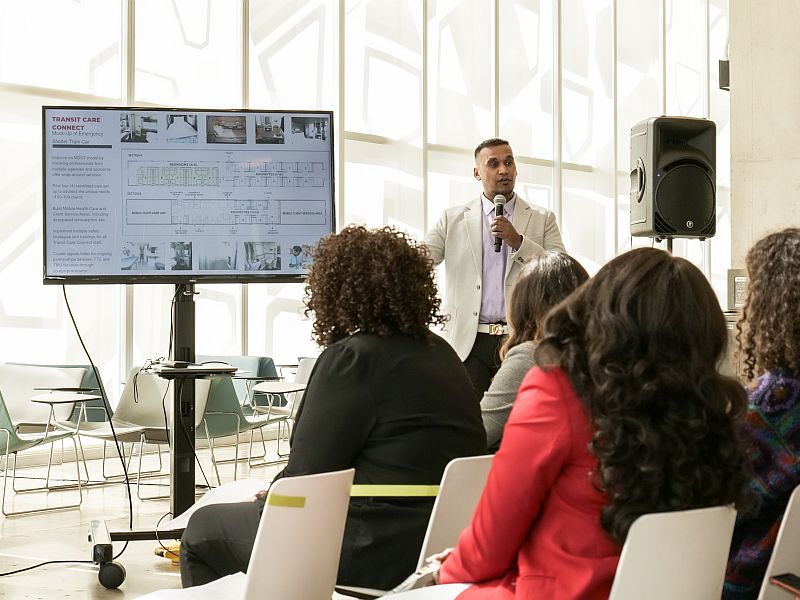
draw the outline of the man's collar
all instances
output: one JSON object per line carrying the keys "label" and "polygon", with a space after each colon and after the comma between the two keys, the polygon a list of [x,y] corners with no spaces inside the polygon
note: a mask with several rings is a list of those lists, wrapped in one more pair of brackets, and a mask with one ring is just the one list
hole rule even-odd
{"label": "man's collar", "polygon": [[[481,193],[482,208],[484,213],[488,215],[494,211],[495,206],[494,202],[486,197],[485,193]],[[510,213],[512,212],[515,205],[516,195],[515,192],[512,196],[511,200],[509,200],[505,203],[504,210]]]}

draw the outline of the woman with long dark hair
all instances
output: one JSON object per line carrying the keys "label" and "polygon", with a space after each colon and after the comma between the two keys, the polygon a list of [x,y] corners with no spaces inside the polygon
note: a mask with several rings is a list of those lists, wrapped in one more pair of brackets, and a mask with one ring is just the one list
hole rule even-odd
{"label": "woman with long dark hair", "polygon": [[548,311],[572,292],[590,276],[576,259],[564,253],[549,251],[527,263],[514,286],[508,308],[508,317],[511,333],[500,349],[501,364],[481,402],[481,412],[487,436],[487,448],[491,453],[498,449],[506,423],[524,375],[535,365],[534,352],[541,333],[542,322]]}
{"label": "woman with long dark hair", "polygon": [[719,374],[716,367],[728,341],[725,321],[715,295],[702,273],[692,264],[658,249],[640,248],[618,256],[548,314],[536,353],[537,365],[525,377],[471,525],[462,533],[457,546],[441,566],[440,581],[449,585],[439,597],[544,599],[553,600],[607,600],[623,543],[633,521],[642,514],[738,503],[747,495],[747,460],[737,435],[738,420],[745,409],[746,395],[739,382]]}
{"label": "woman with long dark hair", "polygon": [[735,529],[723,596],[727,600],[754,600],[758,596],[783,514],[792,491],[800,484],[800,462],[797,455],[800,450],[800,228],[788,228],[768,235],[754,244],[745,258],[749,282],[746,302],[738,326],[737,338],[744,366],[744,376],[749,382],[749,406],[744,431],[754,472],[751,488],[760,500],[753,513],[739,515]]}
{"label": "woman with long dark hair", "polygon": [[[288,477],[355,468],[355,484],[437,485],[448,462],[454,458],[484,453],[485,436],[471,383],[458,355],[442,338],[430,332],[429,325],[442,322],[431,260],[425,248],[391,227],[374,230],[352,225],[318,243],[306,288],[306,314],[314,318],[312,335],[324,349],[315,364],[296,418],[288,464],[277,477]],[[415,567],[433,504],[433,498],[372,497],[351,498],[338,573],[338,584],[388,589],[400,582]],[[204,507],[193,514],[182,538],[180,559],[182,583],[185,587],[201,584],[247,568],[264,502],[263,498],[257,501]]]}

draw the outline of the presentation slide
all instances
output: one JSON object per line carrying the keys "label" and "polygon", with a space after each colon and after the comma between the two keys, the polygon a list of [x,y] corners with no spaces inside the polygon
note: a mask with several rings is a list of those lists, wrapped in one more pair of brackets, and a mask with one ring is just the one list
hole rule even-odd
{"label": "presentation slide", "polygon": [[332,112],[226,111],[127,108],[43,107],[44,215],[45,282],[142,281],[223,281],[290,280],[309,271],[318,239],[334,231]]}

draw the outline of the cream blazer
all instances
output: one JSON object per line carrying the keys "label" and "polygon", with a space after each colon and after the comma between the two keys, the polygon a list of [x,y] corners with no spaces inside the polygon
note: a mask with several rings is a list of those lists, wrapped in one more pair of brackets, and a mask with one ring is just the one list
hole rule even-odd
{"label": "cream blazer", "polygon": [[[442,312],[450,316],[443,329],[445,339],[453,346],[462,361],[468,357],[476,338],[481,300],[482,258],[482,209],[480,196],[466,204],[445,210],[441,218],[426,235],[424,242],[429,250],[435,266],[444,261],[445,275],[445,290]],[[516,252],[509,252],[505,274],[504,287],[507,310],[513,286],[523,267],[527,262],[547,251],[566,252],[553,211],[529,204],[517,195],[512,224],[523,237],[523,243]]]}

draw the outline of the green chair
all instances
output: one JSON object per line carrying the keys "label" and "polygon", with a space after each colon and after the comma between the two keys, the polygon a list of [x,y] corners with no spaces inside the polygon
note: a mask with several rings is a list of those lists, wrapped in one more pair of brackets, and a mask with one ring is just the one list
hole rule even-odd
{"label": "green chair", "polygon": [[[215,453],[215,440],[223,437],[235,436],[235,455],[232,461],[234,465],[234,479],[236,479],[238,471],[240,437],[242,433],[250,432],[250,447],[252,452],[252,437],[255,430],[261,430],[264,426],[274,424],[287,419],[287,415],[281,415],[277,417],[261,416],[248,414],[236,389],[234,379],[227,375],[217,375],[212,377],[205,411],[202,421],[195,432],[198,437],[204,436],[207,441],[211,454],[212,461],[218,482],[221,482],[218,468],[218,464],[230,461],[217,459]],[[252,455],[241,458],[250,460]],[[266,455],[266,446],[263,451]]]}
{"label": "green chair", "polygon": [[266,405],[266,399],[259,394],[253,392],[253,384],[259,381],[281,379],[272,358],[264,356],[208,355],[197,355],[195,362],[199,364],[218,362],[230,364],[238,369],[238,375],[234,376],[234,387],[246,414],[252,414],[250,407],[254,405]]}

